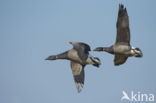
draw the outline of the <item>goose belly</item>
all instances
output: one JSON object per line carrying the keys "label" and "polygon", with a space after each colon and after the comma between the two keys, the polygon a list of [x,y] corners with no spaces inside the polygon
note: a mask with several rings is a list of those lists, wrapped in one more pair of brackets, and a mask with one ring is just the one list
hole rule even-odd
{"label": "goose belly", "polygon": [[80,57],[78,55],[77,51],[75,50],[71,50],[68,52],[68,56],[70,60],[83,64],[85,63],[80,59]]}
{"label": "goose belly", "polygon": [[115,55],[116,54],[123,54],[128,55],[130,51],[130,46],[124,45],[118,45],[113,47]]}

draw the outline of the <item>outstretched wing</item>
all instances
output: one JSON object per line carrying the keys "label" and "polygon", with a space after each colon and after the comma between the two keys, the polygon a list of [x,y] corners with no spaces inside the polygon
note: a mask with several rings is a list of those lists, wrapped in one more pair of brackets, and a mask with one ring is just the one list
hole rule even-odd
{"label": "outstretched wing", "polygon": [[78,92],[80,92],[82,90],[84,83],[84,66],[78,63],[71,61],[71,66],[72,72],[74,79]]}
{"label": "outstretched wing", "polygon": [[128,57],[123,55],[115,55],[114,61],[114,65],[120,65],[126,62],[126,61]]}
{"label": "outstretched wing", "polygon": [[130,45],[130,34],[129,23],[129,19],[126,8],[125,9],[123,5],[119,5],[118,17],[116,26],[117,28],[117,29],[116,44],[122,42],[127,43],[125,44]]}
{"label": "outstretched wing", "polygon": [[79,57],[83,60],[86,60],[88,57],[89,51],[91,50],[89,45],[85,43],[79,42],[70,42],[70,44],[72,44],[74,49],[78,51],[78,53]]}

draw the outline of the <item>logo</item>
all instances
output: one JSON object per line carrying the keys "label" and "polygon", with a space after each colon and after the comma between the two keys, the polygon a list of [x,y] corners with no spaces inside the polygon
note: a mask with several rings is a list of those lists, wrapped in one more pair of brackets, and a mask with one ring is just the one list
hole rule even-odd
{"label": "logo", "polygon": [[121,101],[127,101],[125,100],[129,101],[133,101],[138,102],[136,101],[140,102],[144,102],[142,101],[146,102],[150,102],[154,101],[154,94],[150,93],[150,94],[138,92],[131,91],[128,95],[125,91],[122,91],[122,94]]}

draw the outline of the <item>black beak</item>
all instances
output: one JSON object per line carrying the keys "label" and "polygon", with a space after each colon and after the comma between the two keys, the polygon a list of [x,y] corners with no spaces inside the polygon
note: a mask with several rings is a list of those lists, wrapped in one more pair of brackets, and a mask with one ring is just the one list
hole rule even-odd
{"label": "black beak", "polygon": [[139,54],[135,57],[143,57],[143,56],[142,52],[141,54]]}
{"label": "black beak", "polygon": [[92,64],[95,66],[99,68],[99,64]]}

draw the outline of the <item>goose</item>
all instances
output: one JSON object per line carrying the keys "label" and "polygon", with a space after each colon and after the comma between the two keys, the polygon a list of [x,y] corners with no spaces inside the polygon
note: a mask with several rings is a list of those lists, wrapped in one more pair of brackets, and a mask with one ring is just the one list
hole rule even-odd
{"label": "goose", "polygon": [[125,63],[128,57],[141,57],[143,56],[142,51],[138,48],[136,48],[130,45],[130,34],[129,23],[129,19],[127,11],[125,7],[123,6],[125,5],[119,4],[118,18],[117,21],[116,25],[117,29],[117,33],[116,40],[115,44],[109,47],[98,47],[93,50],[96,51],[104,51],[109,53],[115,55],[114,60],[114,65],[117,66]]}
{"label": "goose", "polygon": [[101,63],[99,58],[91,56],[89,53],[90,49],[91,50],[89,45],[81,42],[68,42],[73,45],[73,48],[72,49],[57,55],[52,55],[47,58],[46,59],[46,60],[50,60],[65,59],[70,61],[72,72],[76,86],[76,87],[79,93],[82,89],[84,84],[84,68],[85,66],[90,64],[94,66],[99,67],[99,66]]}

